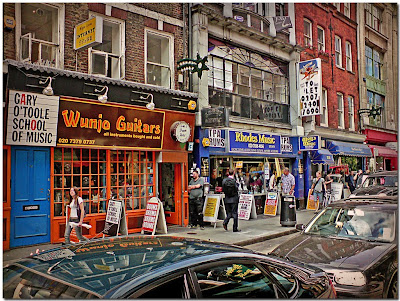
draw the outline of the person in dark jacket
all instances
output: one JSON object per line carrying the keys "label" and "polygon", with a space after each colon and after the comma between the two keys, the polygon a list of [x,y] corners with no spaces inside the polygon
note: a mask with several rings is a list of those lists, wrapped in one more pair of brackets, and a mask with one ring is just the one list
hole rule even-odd
{"label": "person in dark jacket", "polygon": [[[223,227],[227,232],[227,226],[229,222],[230,218],[233,218],[233,232],[241,232],[238,228],[238,207],[239,199],[238,190],[238,186],[234,178],[234,170],[230,168],[228,177],[223,180],[222,185],[222,189],[225,195],[224,201],[226,210],[227,216],[223,223]],[[233,189],[231,188],[233,184]]]}

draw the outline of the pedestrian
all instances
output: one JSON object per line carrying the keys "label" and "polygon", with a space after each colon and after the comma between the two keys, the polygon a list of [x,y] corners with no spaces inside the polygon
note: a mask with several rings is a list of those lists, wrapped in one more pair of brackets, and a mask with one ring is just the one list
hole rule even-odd
{"label": "pedestrian", "polygon": [[189,198],[189,207],[190,223],[189,228],[196,228],[198,224],[201,230],[204,230],[203,211],[203,191],[204,179],[199,176],[198,170],[193,170],[193,177],[190,182],[188,187],[189,193],[190,191]]}
{"label": "pedestrian", "polygon": [[271,191],[275,191],[276,189],[276,171],[274,170],[272,170],[272,174],[269,180],[269,190]]}
{"label": "pedestrian", "polygon": [[238,202],[239,204],[238,188],[237,184],[234,178],[234,170],[230,168],[228,177],[224,179],[222,185],[225,196],[224,200],[225,208],[227,216],[223,223],[223,227],[227,232],[227,227],[231,217],[233,219],[233,232],[238,232],[242,231],[238,229]]}
{"label": "pedestrian", "polygon": [[361,186],[363,177],[363,173],[361,169],[360,168],[356,174],[355,173],[353,180],[354,178],[354,182],[357,189],[358,188]]}
{"label": "pedestrian", "polygon": [[352,192],[356,189],[355,188],[353,177],[351,173],[353,173],[348,171],[347,171],[345,175],[345,181],[350,191],[350,193],[354,193]]}
{"label": "pedestrian", "polygon": [[293,195],[295,186],[295,179],[293,175],[289,172],[289,168],[285,167],[281,178],[282,184],[282,194],[285,195]]}
{"label": "pedestrian", "polygon": [[67,223],[65,230],[65,244],[70,244],[70,234],[73,228],[69,224],[69,222],[73,222],[79,225],[73,227],[80,242],[83,241],[88,241],[88,239],[82,235],[82,226],[83,220],[85,216],[85,212],[82,198],[78,196],[79,190],[76,186],[70,188],[69,206],[70,208],[70,217]]}
{"label": "pedestrian", "polygon": [[239,192],[242,193],[247,193],[248,191],[247,186],[245,182],[245,180],[243,176],[242,170],[240,167],[235,174],[234,178],[238,185]]}
{"label": "pedestrian", "polygon": [[210,180],[210,184],[215,191],[216,186],[217,187],[222,187],[222,179],[219,175],[218,177],[217,169],[215,168],[214,168],[211,175]]}
{"label": "pedestrian", "polygon": [[[319,171],[316,172],[316,177],[313,179],[313,183],[311,189],[311,193],[313,194],[314,198],[314,202],[318,201],[316,200],[318,199],[319,200],[319,204],[323,203],[323,197],[324,197],[323,193],[323,189],[327,190],[324,178],[321,177],[321,172]],[[317,206],[316,210],[320,209]]]}

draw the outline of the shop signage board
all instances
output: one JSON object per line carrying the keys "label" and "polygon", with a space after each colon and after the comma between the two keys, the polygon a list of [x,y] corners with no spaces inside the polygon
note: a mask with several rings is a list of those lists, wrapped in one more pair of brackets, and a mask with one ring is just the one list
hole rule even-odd
{"label": "shop signage board", "polygon": [[61,97],[58,118],[57,146],[64,147],[70,147],[83,146],[87,148],[93,147],[98,148],[112,148],[162,150],[163,142],[165,116],[165,112],[154,110],[143,109],[127,105],[112,103],[105,104],[97,102],[85,100],[68,98]]}
{"label": "shop signage board", "polygon": [[320,136],[309,136],[305,137],[299,137],[299,150],[302,151],[319,150],[321,147],[321,140]]}
{"label": "shop signage board", "polygon": [[331,185],[332,194],[334,198],[335,201],[340,200],[341,198],[343,187],[343,183],[332,182]]}
{"label": "shop signage board", "polygon": [[103,26],[101,17],[97,16],[90,19],[79,24],[75,26],[74,31],[74,50],[76,50],[85,48],[92,47],[101,43],[102,43],[102,38]]}
{"label": "shop signage board", "polygon": [[223,138],[222,131],[223,130],[217,129],[210,129],[208,130],[209,134],[209,137],[210,145],[208,146],[212,147],[225,148],[225,138]]}
{"label": "shop signage board", "polygon": [[264,215],[276,216],[277,209],[278,205],[278,201],[277,192],[269,192],[268,191],[267,196],[265,203],[264,211]]}
{"label": "shop signage board", "polygon": [[116,200],[109,200],[107,210],[104,229],[103,234],[111,236],[117,236],[119,233],[123,235],[128,235],[127,227],[125,211],[124,206],[124,202]]}
{"label": "shop signage board", "polygon": [[222,194],[207,194],[206,197],[203,208],[203,219],[205,222],[209,222],[214,223],[221,222],[225,219],[226,215],[225,211],[224,202],[222,202]]}
{"label": "shop signage board", "polygon": [[321,58],[311,60],[299,62],[299,97],[300,103],[301,117],[320,115],[321,113],[320,104],[322,85],[322,79]]}
{"label": "shop signage board", "polygon": [[201,177],[208,177],[209,175],[209,157],[201,157]]}
{"label": "shop signage board", "polygon": [[244,220],[248,220],[251,218],[256,219],[257,217],[255,202],[254,195],[250,194],[241,194],[239,199],[238,210],[238,218]]}
{"label": "shop signage board", "polygon": [[293,151],[293,146],[290,142],[290,137],[286,137],[282,136],[281,139],[281,148],[282,152],[287,152],[292,153]]}
{"label": "shop signage board", "polygon": [[202,127],[204,128],[211,127],[209,128],[222,127],[227,126],[227,123],[229,119],[228,112],[225,107],[215,107],[211,108],[203,108],[201,111],[201,115]]}
{"label": "shop signage board", "polygon": [[250,132],[240,131],[233,131],[229,130],[229,152],[236,153],[244,153],[267,154],[281,154],[281,135],[272,135],[261,133]]}
{"label": "shop signage board", "polygon": [[307,204],[306,209],[309,210],[316,210],[319,206],[319,202],[318,200],[314,200],[314,197],[312,193],[310,192],[313,190],[309,189],[308,193]]}
{"label": "shop signage board", "polygon": [[164,210],[161,201],[156,197],[152,197],[147,203],[146,210],[143,221],[141,234],[144,234],[146,232],[151,232],[153,236],[156,231],[162,234],[167,234],[167,228]]}
{"label": "shop signage board", "polygon": [[59,96],[49,96],[41,94],[10,90],[9,93],[6,145],[37,146],[56,146],[57,138],[57,129],[59,105]]}

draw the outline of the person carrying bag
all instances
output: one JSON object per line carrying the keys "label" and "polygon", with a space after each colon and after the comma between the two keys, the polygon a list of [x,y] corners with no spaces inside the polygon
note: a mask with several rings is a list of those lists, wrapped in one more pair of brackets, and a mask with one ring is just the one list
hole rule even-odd
{"label": "person carrying bag", "polygon": [[[68,206],[70,207],[70,217],[66,225],[65,233],[64,237],[65,237],[65,244],[70,244],[70,235],[73,227],[75,229],[76,235],[80,242],[89,240],[82,235],[82,226],[83,220],[86,214],[84,208],[83,203],[83,199],[78,196],[79,189],[76,187],[72,187],[70,190],[70,202]],[[70,226],[69,222],[73,222],[78,224],[78,226]]]}
{"label": "person carrying bag", "polygon": [[[313,194],[314,198],[314,202],[316,202],[318,197],[319,200],[319,204],[321,204],[323,201],[324,193],[323,195],[323,190],[324,188],[326,192],[326,188],[325,181],[321,176],[321,172],[317,170],[316,174],[316,178],[313,179],[313,183],[311,189],[311,193]],[[318,209],[319,205],[316,209],[317,211]]]}

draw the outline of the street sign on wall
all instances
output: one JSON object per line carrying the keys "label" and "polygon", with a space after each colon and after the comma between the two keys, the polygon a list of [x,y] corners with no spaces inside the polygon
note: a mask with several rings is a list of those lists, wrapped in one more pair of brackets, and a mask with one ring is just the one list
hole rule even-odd
{"label": "street sign on wall", "polygon": [[300,62],[299,63],[299,88],[300,108],[302,117],[319,115],[321,114],[320,103],[321,94],[322,86],[322,80],[321,59],[318,58],[316,59]]}

